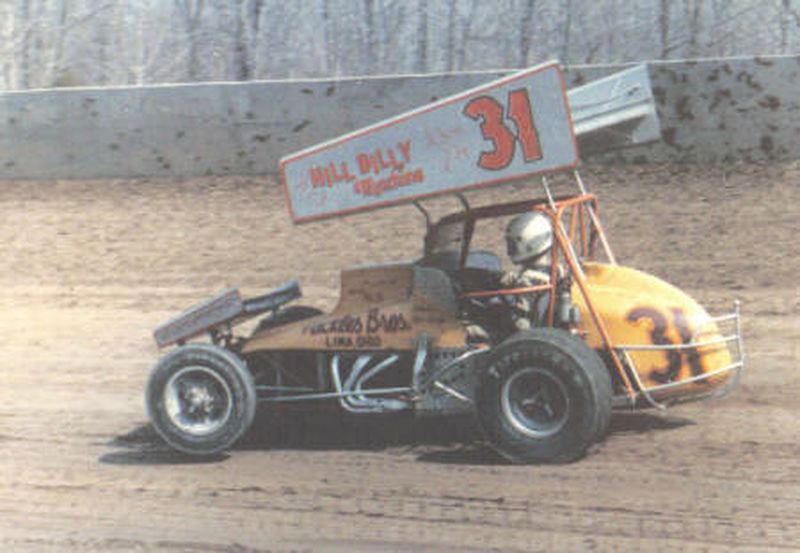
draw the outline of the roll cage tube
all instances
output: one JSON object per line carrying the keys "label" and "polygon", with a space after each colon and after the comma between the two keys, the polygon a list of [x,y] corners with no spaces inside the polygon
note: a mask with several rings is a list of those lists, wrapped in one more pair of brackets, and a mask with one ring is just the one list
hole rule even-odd
{"label": "roll cage tube", "polygon": [[[550,197],[545,183],[549,198],[520,201],[471,208],[466,205],[464,211],[447,215],[429,227],[425,242],[425,257],[436,254],[436,231],[454,223],[463,225],[462,230],[458,267],[465,268],[476,221],[520,214],[533,211],[541,212],[550,218],[555,239],[551,249],[551,272],[549,284],[523,288],[477,291],[466,293],[463,297],[474,298],[514,295],[550,291],[547,313],[547,325],[554,326],[559,257],[563,258],[582,296],[614,367],[625,389],[626,394],[633,400],[641,390],[637,390],[636,379],[629,374],[629,370],[620,358],[608,332],[588,292],[585,274],[582,267],[582,260],[594,260],[597,250],[597,241],[601,243],[606,257],[612,265],[616,263],[597,215],[599,206],[597,196],[583,191],[579,194]],[[569,215],[569,225],[564,224],[565,214]]]}

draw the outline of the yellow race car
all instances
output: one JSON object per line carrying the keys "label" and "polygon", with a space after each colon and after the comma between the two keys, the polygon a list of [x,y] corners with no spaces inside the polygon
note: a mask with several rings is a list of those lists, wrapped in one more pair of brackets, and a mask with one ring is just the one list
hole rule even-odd
{"label": "yellow race car", "polygon": [[[244,300],[232,289],[186,312],[155,331],[159,347],[177,344],[154,368],[147,390],[147,407],[156,430],[176,449],[192,454],[211,454],[230,447],[251,425],[257,404],[334,401],[347,412],[370,414],[414,410],[423,415],[473,410],[488,442],[512,462],[564,462],[576,459],[605,434],[613,408],[663,407],[671,403],[701,398],[729,390],[744,364],[738,308],[731,314],[713,318],[687,294],[654,276],[615,263],[599,222],[596,196],[583,192],[574,195],[471,208],[464,199],[464,209],[429,224],[422,258],[413,262],[348,269],[342,272],[340,301],[331,314],[287,303],[301,295],[295,282],[258,298]],[[552,266],[564,268],[549,284],[531,289],[499,289],[496,284],[502,269],[499,255],[469,247],[482,222],[532,211],[543,213],[553,222]],[[544,311],[543,325],[519,332],[509,323],[510,299],[526,294],[537,296]],[[265,313],[256,330],[248,337],[234,337],[232,326]],[[469,327],[480,323],[487,331],[485,337],[470,338]],[[209,333],[210,344],[185,343],[201,333]]]}
{"label": "yellow race car", "polygon": [[[669,404],[723,393],[735,383],[744,363],[738,305],[732,314],[714,318],[686,294],[654,276],[617,264],[598,218],[598,203],[574,170],[576,193],[555,198],[545,178],[541,198],[477,207],[470,206],[462,191],[546,173],[574,169],[578,163],[576,134],[635,128],[642,140],[658,133],[646,70],[635,68],[566,97],[559,65],[550,63],[515,74],[286,157],[280,167],[292,219],[303,222],[401,203],[415,203],[428,226],[420,259],[401,263],[343,270],[339,303],[331,313],[289,303],[301,296],[295,281],[258,298],[244,299],[232,289],[192,308],[155,330],[159,347],[178,345],[153,368],[145,398],[153,426],[172,447],[190,454],[207,455],[229,448],[252,424],[257,404],[275,407],[289,403],[333,403],[350,413],[373,414],[412,411],[419,414],[474,412],[487,441],[511,462],[567,462],[577,459],[606,433],[613,408],[663,408]],[[544,222],[548,238],[538,255],[547,257],[549,272],[538,284],[506,285],[498,252],[472,246],[483,230],[524,214]],[[428,197],[448,194],[460,199],[461,209],[434,222],[422,202]],[[245,337],[233,334],[236,324],[255,317],[262,317],[255,331]],[[210,337],[207,343],[187,343],[204,333]]]}

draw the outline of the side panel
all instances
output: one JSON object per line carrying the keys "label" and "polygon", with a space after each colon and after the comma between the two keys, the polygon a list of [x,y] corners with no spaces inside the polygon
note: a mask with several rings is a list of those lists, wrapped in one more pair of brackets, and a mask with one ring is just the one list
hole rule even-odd
{"label": "side panel", "polygon": [[[720,338],[720,332],[706,311],[689,296],[673,286],[653,276],[627,267],[588,263],[585,268],[589,294],[609,333],[614,346],[677,346]],[[719,345],[692,347],[680,350],[659,349],[643,351],[630,350],[629,355],[644,386],[648,388],[679,381],[709,373],[727,366],[732,362],[727,346]],[[578,288],[573,286],[573,299],[581,310],[582,320],[580,328],[590,346],[596,349],[604,349],[604,345]],[[699,389],[707,390],[724,382],[728,376],[723,375],[695,386]]]}
{"label": "side panel", "polygon": [[416,348],[419,337],[424,333],[430,338],[432,347],[462,347],[465,343],[464,327],[455,315],[421,290],[415,290],[415,267],[405,264],[343,270],[340,301],[332,313],[267,331],[252,338],[243,349],[244,353],[267,350],[305,350],[338,351],[351,349],[364,350],[411,350]]}

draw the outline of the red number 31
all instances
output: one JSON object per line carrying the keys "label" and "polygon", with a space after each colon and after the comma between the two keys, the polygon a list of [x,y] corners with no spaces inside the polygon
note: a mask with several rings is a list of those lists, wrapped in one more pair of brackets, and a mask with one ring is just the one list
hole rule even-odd
{"label": "red number 31", "polygon": [[484,139],[491,141],[494,147],[492,151],[481,152],[478,162],[479,167],[489,170],[499,170],[508,166],[513,160],[517,141],[521,146],[525,163],[542,159],[542,154],[538,134],[534,125],[531,107],[527,90],[523,88],[509,92],[507,102],[508,106],[507,117],[515,124],[517,131],[516,136],[504,122],[504,108],[502,104],[490,96],[480,96],[469,101],[462,112],[473,120],[481,120],[480,128]]}

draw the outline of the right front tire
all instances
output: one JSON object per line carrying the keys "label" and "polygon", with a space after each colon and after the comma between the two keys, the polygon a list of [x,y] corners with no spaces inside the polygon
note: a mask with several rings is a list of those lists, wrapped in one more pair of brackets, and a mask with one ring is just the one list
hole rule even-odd
{"label": "right front tire", "polygon": [[607,429],[610,420],[612,392],[610,374],[599,356],[580,339],[562,330],[550,328],[537,328],[516,334],[495,348],[481,377],[476,396],[476,404],[479,426],[490,443],[502,456],[515,463],[567,463],[582,457],[590,445],[599,440]]}
{"label": "right front tire", "polygon": [[242,360],[228,350],[209,344],[191,344],[177,348],[163,357],[152,371],[146,390],[146,404],[150,420],[158,434],[172,447],[187,454],[205,456],[215,454],[229,448],[249,429],[256,411],[256,391],[252,376]]}

